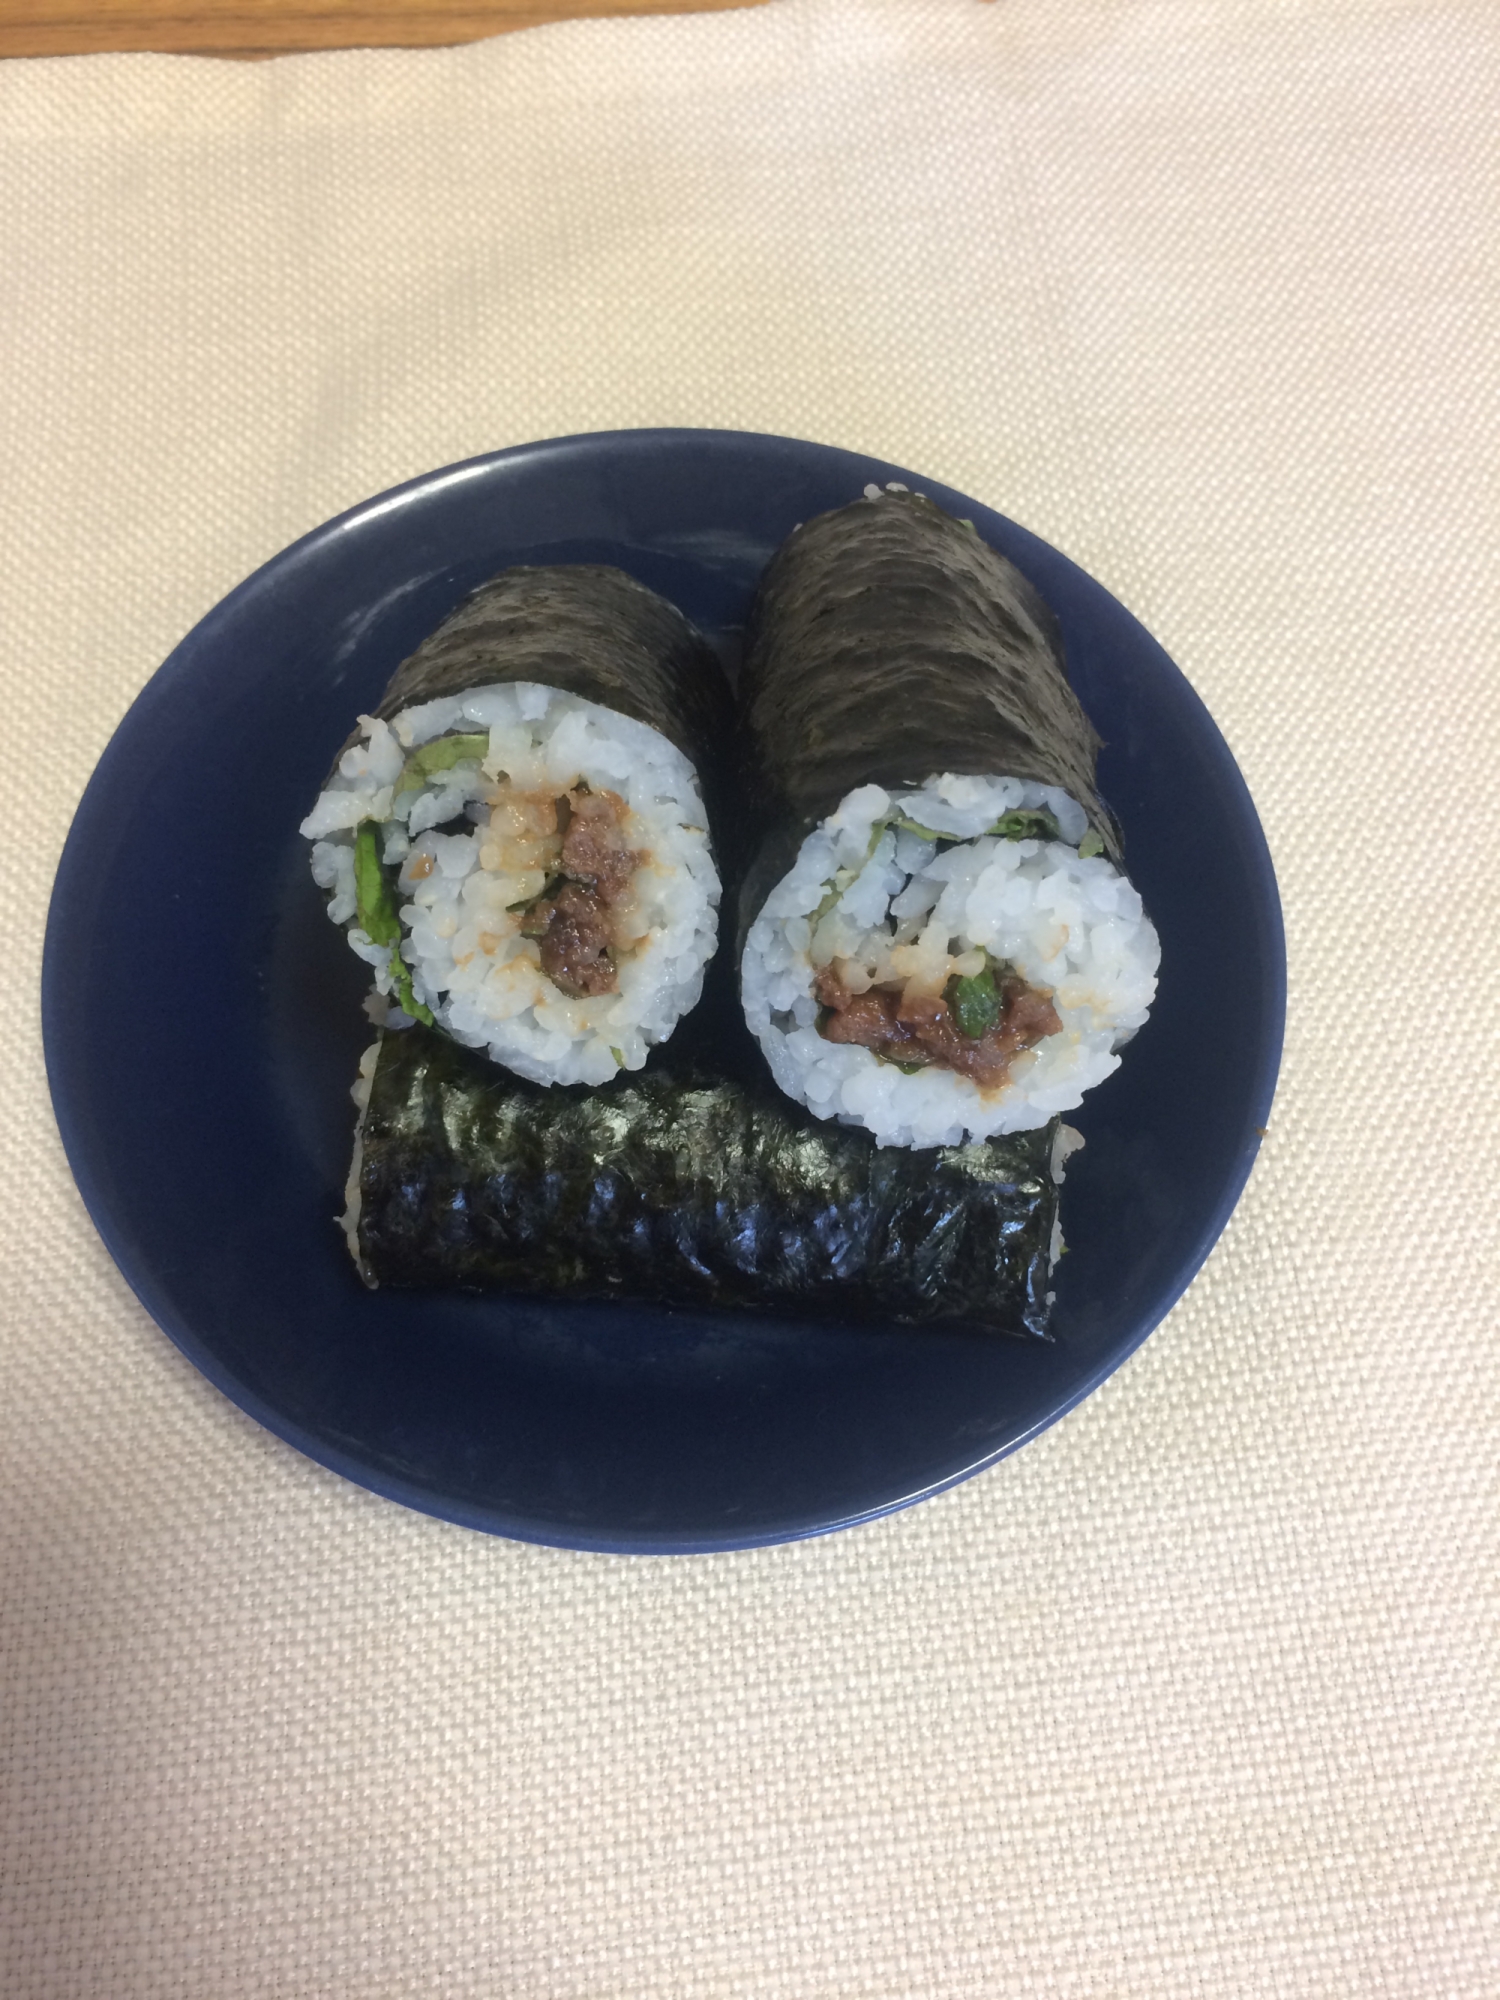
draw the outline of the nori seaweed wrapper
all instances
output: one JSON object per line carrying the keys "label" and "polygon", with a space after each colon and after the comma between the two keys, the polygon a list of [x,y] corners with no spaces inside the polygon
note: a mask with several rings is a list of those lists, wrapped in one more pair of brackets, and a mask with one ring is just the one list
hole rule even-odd
{"label": "nori seaweed wrapper", "polygon": [[1056,1125],[983,1144],[924,1151],[877,1147],[866,1132],[819,1121],[773,1092],[699,1066],[649,1070],[602,1091],[533,1087],[436,1034],[416,1028],[383,1035],[363,1125],[358,1252],[364,1276],[376,1285],[490,1290],[903,1322],[956,1321],[1016,1335],[1046,1339],[1050,1253],[1059,1196],[1050,1165]]}
{"label": "nori seaweed wrapper", "polygon": [[396,669],[373,713],[386,721],[408,707],[485,686],[522,681],[557,687],[647,724],[668,739],[694,763],[706,792],[719,786],[719,771],[732,728],[732,700],[723,667],[705,640],[675,606],[615,567],[581,564],[507,569],[480,586]]}
{"label": "nori seaweed wrapper", "polygon": [[1067,681],[1057,621],[1032,584],[969,526],[916,494],[887,491],[814,518],[795,531],[771,560],[753,606],[740,689],[746,781],[763,848],[741,898],[742,925],[747,926],[811,829],[858,786],[915,787],[936,774],[1006,775],[1062,788],[1077,800],[1112,860],[1120,860],[1119,828],[1094,787],[1099,739]]}

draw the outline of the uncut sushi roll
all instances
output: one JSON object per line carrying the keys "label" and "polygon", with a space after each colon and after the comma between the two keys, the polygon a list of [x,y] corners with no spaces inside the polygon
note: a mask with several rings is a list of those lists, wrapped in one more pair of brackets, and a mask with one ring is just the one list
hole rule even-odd
{"label": "uncut sushi roll", "polygon": [[922,1324],[949,1320],[1024,1338],[1047,1338],[1051,1272],[1059,1247],[1059,1183],[1077,1135],[1056,1124],[1008,1138],[924,1155],[877,1146],[866,1132],[815,1120],[783,1095],[680,1061],[676,1044],[664,1063],[607,1091],[549,1092],[502,1073],[473,1053],[421,1027],[384,1037],[364,1054],[354,1095],[360,1110],[343,1227],[358,1269],[369,1286],[515,1292]]}
{"label": "uncut sushi roll", "polygon": [[717,939],[718,878],[703,791],[731,725],[729,692],[717,658],[677,609],[617,569],[572,565],[508,570],[477,589],[397,671],[371,715],[361,716],[301,831],[312,843],[311,868],[353,950],[373,967],[376,989],[393,1004],[392,1023],[428,1022],[536,1084],[602,1084],[640,1066],[697,1000]]}
{"label": "uncut sushi roll", "polygon": [[780,1088],[819,1116],[862,1125],[884,1146],[949,1146],[1042,1127],[1119,1066],[1118,1048],[1143,1025],[1155,991],[1160,946],[1137,893],[1121,871],[1120,832],[1094,786],[1099,741],[1066,678],[1055,620],[1032,586],[967,524],[903,489],[868,489],[865,498],[801,526],[772,560],[754,607],[741,695],[746,765],[762,838],[741,899],[741,993],[746,1019]]}

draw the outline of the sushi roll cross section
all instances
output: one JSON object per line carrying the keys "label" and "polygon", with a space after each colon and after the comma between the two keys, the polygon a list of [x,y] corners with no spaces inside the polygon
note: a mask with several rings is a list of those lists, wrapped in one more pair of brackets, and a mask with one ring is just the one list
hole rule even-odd
{"label": "sushi roll cross section", "polygon": [[720,755],[729,726],[729,693],[717,659],[676,609],[615,569],[582,565],[506,571],[480,589],[399,669],[373,713],[362,717],[302,828],[329,910],[402,1018],[433,1024],[534,1082],[602,1084],[639,1067],[696,1001],[716,941],[720,880],[711,842],[702,775]]}

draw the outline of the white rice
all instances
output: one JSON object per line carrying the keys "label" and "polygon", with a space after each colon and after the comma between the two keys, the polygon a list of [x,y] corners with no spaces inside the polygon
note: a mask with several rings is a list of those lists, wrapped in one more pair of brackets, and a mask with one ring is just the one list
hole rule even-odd
{"label": "white rice", "polygon": [[[1036,1127],[1081,1103],[1084,1093],[1119,1067],[1118,1048],[1144,1023],[1155,992],[1160,946],[1136,891],[1105,857],[1077,851],[1088,831],[1084,811],[1067,793],[1016,778],[952,776],[931,777],[917,790],[889,793],[875,784],[857,789],[804,841],[793,867],[771,893],[748,933],[740,971],[745,1014],[781,1089],[819,1116],[867,1127],[881,1145],[949,1146]],[[1029,985],[1050,996],[1061,1029],[1014,1058],[1004,1082],[985,1091],[971,1078],[934,1066],[907,1073],[862,1046],[829,1042],[819,1032],[814,980],[832,964],[851,992],[918,979],[920,991],[940,992],[950,976],[973,976],[986,962],[980,953],[1013,966]],[[1059,840],[997,838],[986,832],[1004,813],[1041,808],[1055,816]],[[950,847],[891,823],[900,818],[953,841]]]}
{"label": "white rice", "polygon": [[[329,918],[345,926],[356,916],[354,829],[367,818],[380,825],[383,860],[400,866],[401,957],[410,972],[413,995],[456,1040],[482,1049],[520,1075],[538,1083],[601,1083],[644,1064],[650,1046],[665,1039],[699,997],[705,967],[715,948],[720,887],[696,773],[683,753],[649,726],[566,692],[533,683],[509,683],[413,706],[388,723],[361,716],[361,734],[300,829],[313,842],[312,873],[330,895]],[[490,811],[508,793],[562,795],[580,784],[624,801],[623,841],[646,857],[633,874],[624,913],[631,935],[616,947],[617,991],[578,998],[565,994],[541,971],[538,942],[519,933],[523,917],[512,907],[540,894],[544,877],[524,839],[493,830]],[[488,731],[488,749],[407,789],[399,784],[410,752],[447,735]],[[351,947],[372,966],[380,994],[397,992],[391,948],[353,924],[347,932]]]}

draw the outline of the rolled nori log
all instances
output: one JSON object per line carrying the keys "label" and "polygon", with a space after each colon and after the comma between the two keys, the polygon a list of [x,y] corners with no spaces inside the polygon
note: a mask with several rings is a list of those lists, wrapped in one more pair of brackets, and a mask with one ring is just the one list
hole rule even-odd
{"label": "rolled nori log", "polygon": [[743,932],[809,830],[860,785],[917,786],[934,774],[1006,775],[1060,788],[1078,801],[1106,854],[1120,860],[1119,828],[1094,786],[1099,739],[1067,680],[1057,620],[1030,582],[972,529],[918,494],[888,490],[816,517],[798,528],[772,558],[753,606],[740,689],[746,779],[763,847],[740,901]]}
{"label": "rolled nori log", "polygon": [[710,1071],[649,1070],[604,1092],[543,1090],[519,1081],[426,1029],[383,1035],[363,1117],[350,1242],[367,1282],[384,1286],[487,1290],[902,1322],[953,1321],[1024,1337],[1045,1338],[1058,1191],[1052,1168],[1057,1125],[980,1145],[917,1152],[876,1147],[865,1132],[817,1121],[786,1100]]}

